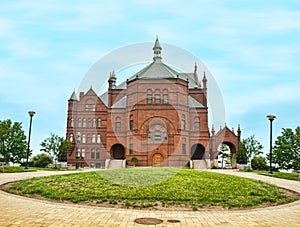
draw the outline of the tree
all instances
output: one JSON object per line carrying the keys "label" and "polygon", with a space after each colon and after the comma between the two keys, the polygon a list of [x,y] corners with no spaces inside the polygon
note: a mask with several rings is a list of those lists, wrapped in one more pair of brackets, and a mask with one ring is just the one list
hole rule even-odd
{"label": "tree", "polygon": [[239,145],[239,147],[237,157],[237,163],[241,164],[245,164],[244,165],[248,163],[248,159],[245,145],[245,140],[242,140]]}
{"label": "tree", "polygon": [[240,141],[239,150],[238,148],[237,162],[240,164],[248,164],[246,163],[250,162],[250,168],[251,166],[251,162],[252,158],[259,155],[263,153],[262,151],[263,147],[261,143],[260,142],[256,140],[254,135]]}
{"label": "tree", "polygon": [[60,145],[58,154],[57,159],[60,162],[66,162],[67,160],[67,149],[70,147],[71,143],[69,141],[62,137],[59,138],[60,141]]}
{"label": "tree", "polygon": [[261,156],[255,156],[251,161],[251,166],[253,170],[268,170],[268,167],[266,162],[266,158]]}
{"label": "tree", "polygon": [[132,156],[131,161],[134,165],[135,167],[138,162],[139,161],[137,157],[133,157]]}
{"label": "tree", "polygon": [[66,150],[69,148],[70,144],[71,143],[64,138],[59,136],[52,133],[50,133],[50,137],[45,139],[40,145],[44,148],[40,149],[40,150],[49,154],[53,158],[55,162],[55,167],[56,165],[56,161],[65,161],[66,159]]}
{"label": "tree", "polygon": [[223,165],[224,159],[230,157],[230,155],[228,153],[229,149],[227,145],[225,144],[221,144],[220,148],[219,146],[219,150],[218,155],[221,157],[222,161],[221,168],[223,168]]}
{"label": "tree", "polygon": [[282,131],[282,135],[278,136],[274,146],[273,153],[273,162],[277,164],[279,168],[280,169],[291,170],[289,169],[300,170],[300,126],[297,126],[294,133],[291,128],[283,128]]}
{"label": "tree", "polygon": [[0,153],[1,159],[3,162],[10,163],[8,162],[17,163],[21,163],[22,159],[26,158],[27,150],[27,146],[26,137],[24,132],[22,129],[22,124],[19,122],[15,122],[13,123],[10,119],[6,119],[8,120],[0,121]]}
{"label": "tree", "polygon": [[252,157],[257,156],[263,153],[262,151],[263,147],[263,146],[260,142],[256,140],[254,135],[251,136],[245,139],[244,144],[246,152],[247,160],[248,162],[250,159],[250,164],[251,166],[251,161]]}
{"label": "tree", "polygon": [[36,167],[40,167],[44,168],[48,166],[48,165],[52,163],[52,159],[51,158],[48,154],[44,153],[40,154],[39,154],[33,157],[32,158],[29,163],[30,163],[30,166]]}

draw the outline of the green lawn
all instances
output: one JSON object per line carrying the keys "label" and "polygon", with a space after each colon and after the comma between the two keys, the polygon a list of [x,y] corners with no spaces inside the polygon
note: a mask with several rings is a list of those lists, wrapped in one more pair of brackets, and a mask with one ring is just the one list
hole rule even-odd
{"label": "green lawn", "polygon": [[[4,166],[4,173],[8,173],[25,172],[33,172],[38,170],[53,171],[60,171],[64,169],[58,168],[45,168],[33,167],[29,167],[28,171],[27,169],[26,171],[24,166]],[[0,166],[0,174],[2,173],[2,169]]]}
{"label": "green lawn", "polygon": [[110,170],[104,170],[96,172],[90,172],[48,177],[37,178],[21,181],[11,186],[8,191],[14,193],[36,194],[49,199],[70,201],[74,203],[83,202],[106,205],[111,204],[116,204],[126,207],[136,207],[140,208],[149,207],[180,205],[187,206],[194,210],[203,207],[209,207],[214,206],[231,208],[240,207],[252,207],[271,203],[276,204],[289,202],[293,200],[286,196],[275,186],[258,181],[221,174],[186,169],[164,168],[131,168],[133,169]]}
{"label": "green lawn", "polygon": [[268,171],[254,171],[261,175],[263,175],[273,177],[286,179],[291,180],[298,181],[299,174],[297,173],[293,173],[279,172],[275,172],[274,170],[273,174],[269,174]]}

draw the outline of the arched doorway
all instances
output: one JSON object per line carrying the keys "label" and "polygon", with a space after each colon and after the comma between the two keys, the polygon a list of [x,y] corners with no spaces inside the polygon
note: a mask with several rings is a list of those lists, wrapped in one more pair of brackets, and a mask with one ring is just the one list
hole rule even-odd
{"label": "arched doorway", "polygon": [[199,144],[194,144],[191,149],[191,160],[203,160],[205,158],[204,155],[205,153],[205,149],[203,145]]}
{"label": "arched doorway", "polygon": [[125,159],[125,150],[123,145],[119,144],[116,144],[112,146],[111,151],[111,157],[114,159]]}
{"label": "arched doorway", "polygon": [[156,166],[161,166],[161,165],[163,162],[163,158],[162,154],[158,153],[157,153],[153,155],[152,165],[155,167]]}
{"label": "arched doorway", "polygon": [[223,141],[223,142],[219,144],[217,151],[218,151],[217,158],[218,156],[218,167],[223,168],[236,168],[236,155],[237,151],[235,145],[230,142]]}

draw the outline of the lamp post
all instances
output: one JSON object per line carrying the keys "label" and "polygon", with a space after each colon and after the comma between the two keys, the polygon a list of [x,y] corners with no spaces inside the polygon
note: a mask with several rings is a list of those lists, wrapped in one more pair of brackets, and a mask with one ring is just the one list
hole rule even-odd
{"label": "lamp post", "polygon": [[270,162],[269,169],[268,173],[271,174],[273,174],[272,169],[272,124],[273,120],[277,117],[274,115],[270,114],[268,115],[267,116],[268,120],[269,118],[270,124]]}
{"label": "lamp post", "polygon": [[28,162],[30,147],[31,130],[32,122],[32,118],[35,114],[36,113],[32,110],[31,109],[28,113],[30,117],[29,133],[28,140],[26,158],[26,165],[25,169],[28,169]]}

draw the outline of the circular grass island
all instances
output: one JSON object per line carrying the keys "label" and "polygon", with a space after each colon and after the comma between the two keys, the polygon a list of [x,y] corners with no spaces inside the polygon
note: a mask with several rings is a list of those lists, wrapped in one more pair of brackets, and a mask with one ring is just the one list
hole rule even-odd
{"label": "circular grass island", "polygon": [[168,168],[129,168],[131,169],[109,170],[103,170],[91,172],[86,172],[64,175],[34,178],[11,183],[5,187],[6,191],[16,194],[47,199],[62,202],[68,202],[99,206],[111,206],[129,208],[172,209],[190,210],[207,209],[223,209],[248,208],[261,207],[281,204],[294,201],[296,198],[289,197],[285,191],[275,186],[259,181],[233,176],[209,172],[188,169]]}

